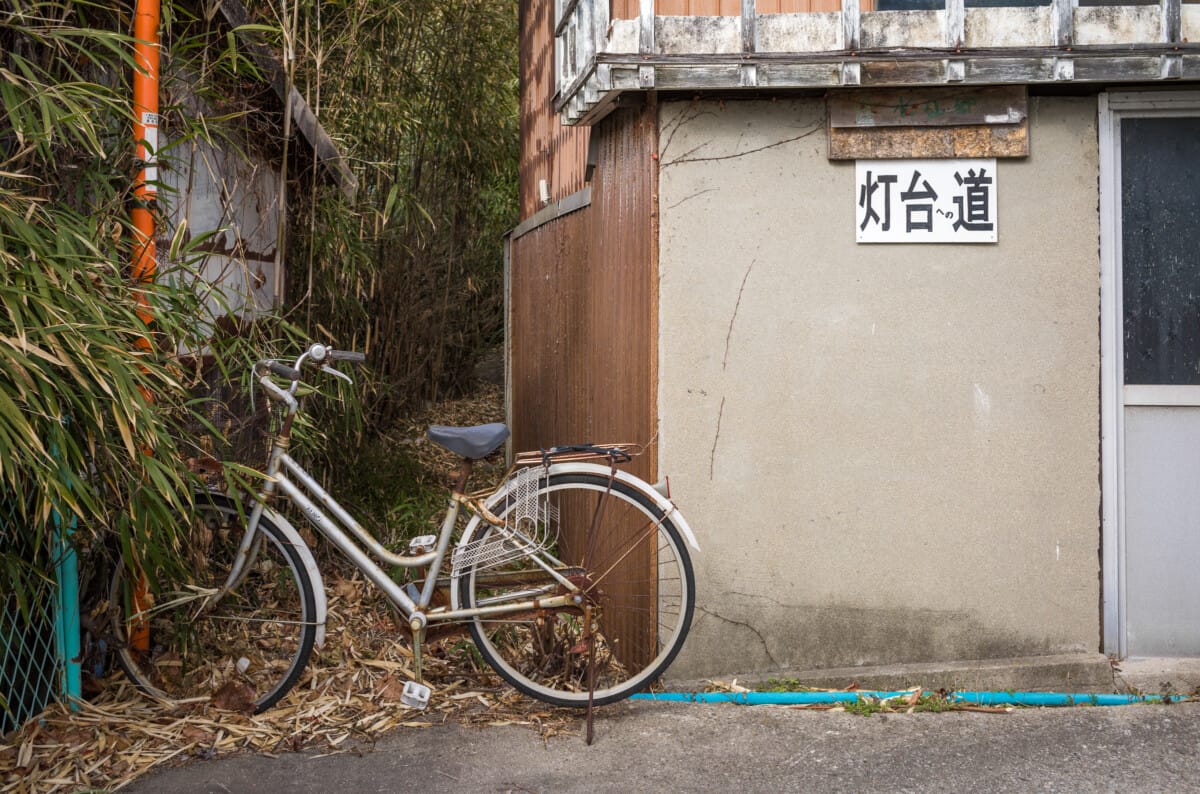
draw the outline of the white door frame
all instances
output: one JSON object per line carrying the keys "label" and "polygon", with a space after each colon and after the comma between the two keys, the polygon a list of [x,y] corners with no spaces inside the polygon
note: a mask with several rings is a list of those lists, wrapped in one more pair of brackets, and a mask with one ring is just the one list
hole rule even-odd
{"label": "white door frame", "polygon": [[1099,94],[1100,238],[1101,283],[1101,414],[1103,650],[1108,655],[1124,658],[1127,653],[1125,581],[1125,551],[1124,409],[1127,404],[1171,405],[1172,395],[1155,387],[1125,387],[1123,379],[1123,325],[1120,266],[1122,233],[1120,211],[1121,182],[1119,121],[1124,117],[1159,117],[1200,115],[1200,90],[1196,91],[1134,91],[1106,92]]}

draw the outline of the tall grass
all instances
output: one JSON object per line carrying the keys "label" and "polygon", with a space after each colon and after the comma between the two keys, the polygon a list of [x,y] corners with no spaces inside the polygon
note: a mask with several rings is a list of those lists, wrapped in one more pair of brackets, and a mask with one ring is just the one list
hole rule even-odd
{"label": "tall grass", "polygon": [[295,173],[308,189],[299,191],[293,206],[286,316],[325,340],[369,355],[360,413],[337,408],[317,418],[341,443],[329,448],[324,467],[334,486],[353,485],[354,503],[379,525],[389,515],[419,513],[430,501],[429,484],[413,483],[407,444],[395,442],[410,415],[430,402],[463,394],[474,385],[474,363],[503,340],[503,234],[517,222],[517,0],[409,0],[405,2],[292,0],[285,4],[250,0],[256,19],[280,31],[272,49],[285,57],[292,52],[295,84],[356,169],[360,187],[355,201],[347,201],[311,161]]}
{"label": "tall grass", "polygon": [[311,327],[321,327],[340,344],[367,351],[377,379],[366,407],[368,425],[384,429],[423,402],[458,393],[473,385],[473,366],[480,354],[503,340],[503,234],[517,222],[517,4],[514,0],[412,0],[402,3],[349,0],[337,3],[297,0],[295,17],[272,17],[272,4],[258,3],[262,18],[276,22],[296,49],[296,83],[356,165],[360,179],[359,199],[352,211],[328,189],[315,184],[297,210],[288,303],[290,313]]}
{"label": "tall grass", "polygon": [[[168,553],[176,542],[163,519],[181,506],[180,452],[168,418],[186,403],[186,391],[166,352],[187,339],[189,327],[170,312],[156,312],[164,319],[151,330],[141,322],[125,266],[130,256],[126,212],[133,162],[126,153],[130,113],[119,76],[132,69],[129,38],[114,27],[114,15],[88,3],[12,3],[0,16],[0,216],[0,485],[14,515],[0,530],[0,561],[7,575],[6,586],[22,601],[31,578],[40,575],[50,549],[54,512],[77,519],[81,543],[101,542],[109,533],[128,554],[155,557]],[[157,288],[149,291],[151,302],[185,307],[192,297]],[[155,349],[138,353],[134,340],[150,333]]]}

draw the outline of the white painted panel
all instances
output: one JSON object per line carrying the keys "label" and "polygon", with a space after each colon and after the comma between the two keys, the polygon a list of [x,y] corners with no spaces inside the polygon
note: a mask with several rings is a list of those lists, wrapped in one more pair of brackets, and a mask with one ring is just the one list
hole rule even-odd
{"label": "white painted panel", "polygon": [[637,19],[615,19],[611,21],[609,40],[603,51],[613,53],[636,53],[638,49],[638,40],[639,32]]}
{"label": "white painted panel", "polygon": [[1200,577],[1196,574],[1200,557],[1200,408],[1160,407],[1127,407],[1125,411],[1126,563],[1126,629],[1128,656],[1200,656]]}
{"label": "white painted panel", "polygon": [[1186,3],[1181,5],[1181,34],[1184,41],[1196,41],[1200,40],[1200,4]]}
{"label": "white painted panel", "polygon": [[1051,28],[1051,7],[1047,5],[1035,7],[975,7],[965,9],[965,46],[970,48],[993,47],[1051,46],[1053,42]]}
{"label": "white painted panel", "polygon": [[655,32],[657,52],[664,54],[728,54],[741,52],[741,16],[681,16],[669,15],[656,17]]}
{"label": "white painted panel", "polygon": [[863,49],[885,48],[889,47],[908,48],[928,47],[936,48],[945,46],[944,11],[917,10],[913,11],[883,11],[863,13],[861,21],[861,44]]}
{"label": "white painted panel", "polygon": [[1125,385],[1123,389],[1124,397],[1124,404],[1128,406],[1138,405],[1149,406],[1200,406],[1200,386],[1156,385]]}
{"label": "white painted panel", "polygon": [[[172,166],[164,171],[163,188],[158,195],[167,221],[164,236],[159,240],[160,255],[164,256],[173,237],[180,237],[182,253],[199,273],[209,310],[214,318],[227,315],[253,317],[271,309],[275,301],[275,253],[279,226],[278,175],[272,166],[258,158],[199,141],[194,144],[164,150],[163,160]],[[187,277],[173,274],[168,265],[162,269],[165,277]]]}
{"label": "white painted panel", "polygon": [[1142,6],[1109,6],[1079,7],[1075,9],[1074,21],[1075,43],[1079,45],[1100,45],[1145,43],[1162,41],[1161,11],[1158,4]]}
{"label": "white painted panel", "polygon": [[858,243],[993,243],[997,241],[998,178],[996,159],[856,160],[855,209],[855,235]]}
{"label": "white painted panel", "polygon": [[842,48],[842,16],[840,12],[815,12],[788,14],[761,14],[756,21],[759,52],[818,52]]}

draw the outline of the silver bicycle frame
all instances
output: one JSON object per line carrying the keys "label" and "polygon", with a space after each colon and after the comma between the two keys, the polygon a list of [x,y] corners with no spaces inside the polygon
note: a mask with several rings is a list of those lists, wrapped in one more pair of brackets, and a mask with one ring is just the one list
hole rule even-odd
{"label": "silver bicycle frame", "polygon": [[[272,442],[266,481],[250,516],[235,567],[226,589],[236,586],[257,537],[257,526],[267,503],[277,491],[299,508],[310,522],[345,554],[349,560],[399,608],[408,620],[423,626],[428,621],[447,621],[541,608],[558,608],[580,604],[579,588],[553,567],[562,563],[544,552],[527,554],[526,558],[545,570],[568,590],[568,594],[545,598],[537,598],[541,591],[534,589],[506,596],[503,602],[456,610],[441,607],[425,612],[432,599],[458,517],[462,498],[457,494],[452,495],[439,531],[435,551],[415,555],[399,555],[388,550],[377,540],[307,472],[287,452],[287,444],[276,437]],[[427,567],[427,573],[417,601],[413,600],[401,585],[392,580],[388,573],[371,559],[371,554],[389,565],[408,568]],[[294,415],[299,407],[293,391],[280,388],[265,374],[258,380],[271,398],[285,404],[288,414]],[[296,360],[295,367],[298,371],[306,354]],[[514,601],[510,599],[526,596],[528,600]]]}

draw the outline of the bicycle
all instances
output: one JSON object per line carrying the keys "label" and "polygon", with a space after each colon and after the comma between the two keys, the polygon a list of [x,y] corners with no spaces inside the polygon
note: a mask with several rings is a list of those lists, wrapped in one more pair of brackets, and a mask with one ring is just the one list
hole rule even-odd
{"label": "bicycle", "polygon": [[[429,428],[428,438],[459,456],[460,465],[439,532],[414,538],[401,553],[385,548],[287,453],[293,425],[302,405],[296,393],[306,368],[353,382],[332,363],[364,361],[364,355],[313,344],[290,364],[274,359],[255,363],[251,375],[281,412],[279,428],[271,438],[264,481],[247,505],[216,491],[198,492],[185,572],[162,567],[133,574],[121,563],[112,580],[109,605],[118,661],[129,679],[144,693],[171,702],[205,700],[229,685],[243,687],[254,714],[272,707],[299,681],[314,647],[323,646],[327,608],[323,581],[312,553],[294,526],[270,505],[279,497],[291,502],[403,614],[413,638],[414,680],[405,683],[402,701],[423,709],[431,693],[422,680],[422,648],[428,626],[464,621],[483,660],[517,690],[551,704],[589,708],[617,701],[649,686],[673,662],[687,635],[693,614],[695,585],[688,547],[699,550],[694,534],[670,498],[617,466],[631,458],[629,445],[565,447],[519,455],[497,487],[487,492],[467,493],[473,462],[495,453],[510,435],[505,424]],[[404,568],[418,571],[417,580],[402,585],[389,574]],[[468,517],[452,551],[449,547],[464,508]]]}

